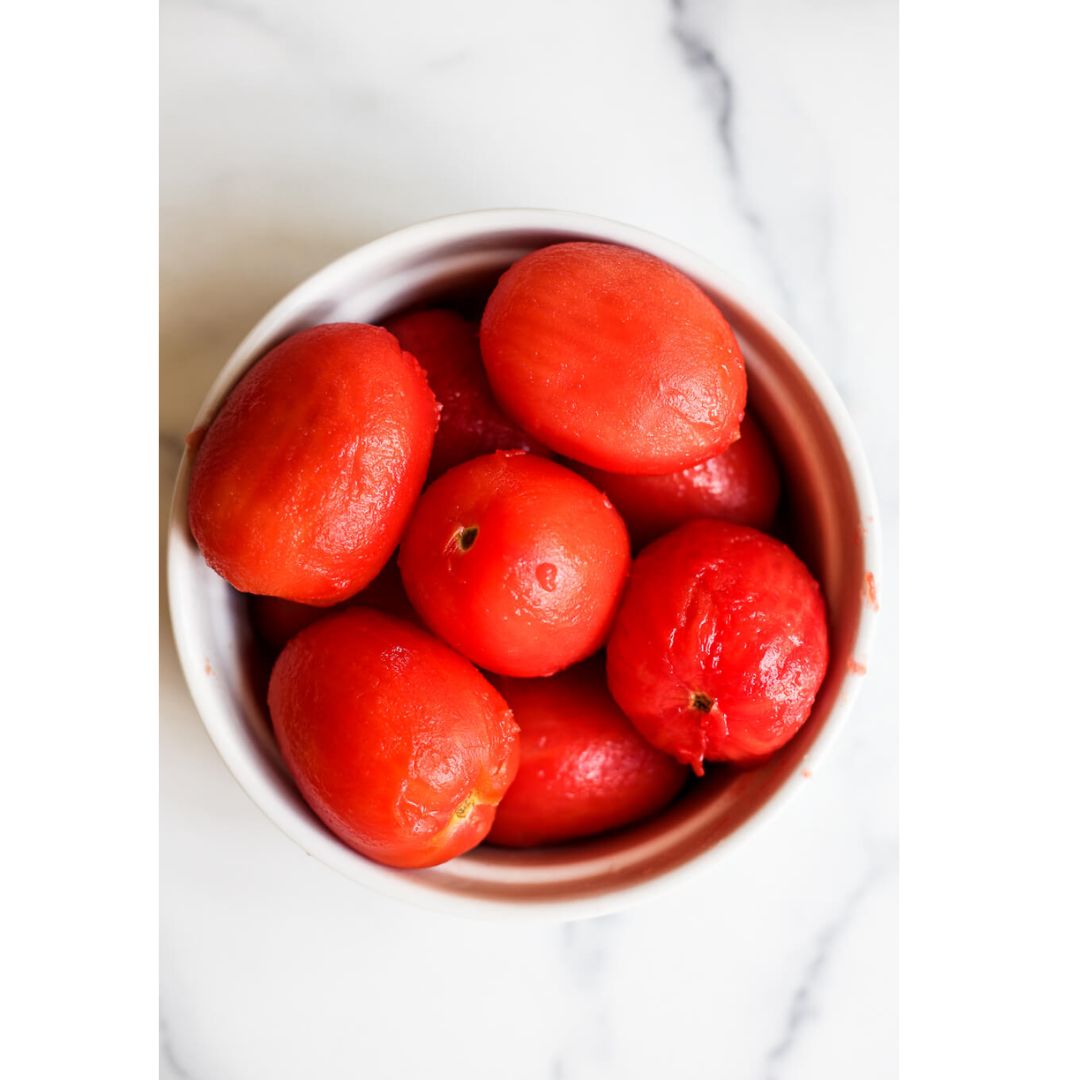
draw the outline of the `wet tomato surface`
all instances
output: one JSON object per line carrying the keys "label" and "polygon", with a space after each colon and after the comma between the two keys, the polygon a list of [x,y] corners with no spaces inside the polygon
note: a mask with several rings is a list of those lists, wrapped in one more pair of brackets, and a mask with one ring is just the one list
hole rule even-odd
{"label": "wet tomato surface", "polygon": [[514,263],[502,276],[487,303],[481,323],[480,341],[484,365],[497,400],[519,424],[554,450],[574,460],[613,472],[661,474],[690,466],[724,450],[736,439],[746,400],[747,388],[743,358],[735,336],[723,315],[698,286],[674,267],[644,252],[609,244],[570,242],[539,249]]}
{"label": "wet tomato surface", "polygon": [[423,493],[403,540],[398,560],[406,590],[417,613],[433,631],[479,666],[497,673],[522,677],[548,675],[589,656],[603,645],[630,567],[627,529],[609,501],[590,483],[563,466],[529,454],[510,451],[480,457],[450,470]]}
{"label": "wet tomato surface", "polygon": [[194,460],[189,499],[189,526],[208,564],[238,590],[327,606],[351,596],[372,581],[392,554],[425,478],[436,428],[436,406],[422,369],[387,330],[358,324],[328,324],[299,332],[275,347],[246,373],[229,396],[204,435]]}
{"label": "wet tomato surface", "polygon": [[770,754],[789,740],[808,717],[828,664],[828,640],[824,605],[818,585],[799,558],[786,545],[751,528],[718,521],[692,521],[646,547],[634,562],[627,590],[607,646],[608,684],[617,703],[651,743],[702,773],[705,760],[748,763]]}
{"label": "wet tomato surface", "polygon": [[418,360],[440,405],[440,416],[428,477],[434,479],[450,468],[474,457],[500,449],[523,449],[542,454],[547,452],[543,445],[511,420],[495,402],[481,360],[476,327],[455,312],[443,309],[428,309],[390,320],[386,325],[405,349]]}
{"label": "wet tomato surface", "polygon": [[607,688],[602,662],[592,660],[545,679],[513,679],[496,676],[495,683],[511,707],[521,731],[521,758],[517,776],[499,805],[488,840],[498,845],[518,847],[552,844],[605,832],[650,816],[672,800],[687,779],[688,769],[649,744],[617,707]]}
{"label": "wet tomato surface", "polygon": [[767,530],[774,520],[781,493],[780,475],[771,447],[759,427],[748,414],[743,420],[739,439],[723,452],[687,469],[659,476],[635,476],[601,471],[582,466],[577,469],[609,497],[624,519],[635,547],[640,547],[688,521],[698,518],[715,518]]}
{"label": "wet tomato surface", "polygon": [[489,832],[496,806],[516,774],[519,753],[518,730],[505,700],[471,664],[416,625],[357,606],[327,617],[292,637],[273,667],[268,703],[274,731],[286,763],[308,804],[332,831],[355,850],[386,865],[412,868],[436,865],[476,846]]}

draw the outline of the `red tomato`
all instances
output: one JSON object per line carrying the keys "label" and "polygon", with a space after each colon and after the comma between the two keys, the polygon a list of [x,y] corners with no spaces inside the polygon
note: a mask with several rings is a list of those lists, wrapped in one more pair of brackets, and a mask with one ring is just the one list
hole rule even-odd
{"label": "red tomato", "polygon": [[274,653],[279,652],[289,640],[302,630],[330,614],[344,608],[348,602],[329,608],[316,607],[274,597],[250,595],[248,605],[252,626],[258,639]]}
{"label": "red tomato", "polygon": [[612,472],[661,474],[690,466],[726,449],[737,437],[746,399],[746,379],[742,354],[728,322],[698,286],[672,266],[644,252],[608,244],[575,242],[558,244],[528,254],[502,275],[485,308],[479,335],[484,362],[496,399],[521,426],[562,455]]}
{"label": "red tomato", "polygon": [[504,699],[472,665],[417,626],[370,609],[356,607],[328,617],[300,632],[288,643],[273,668],[268,696],[274,731],[286,763],[310,807],[337,836],[359,852],[379,862],[396,867],[431,867],[472,848],[486,837],[497,805],[518,770],[518,729]]}
{"label": "red tomato", "polygon": [[352,603],[372,607],[387,614],[418,623],[418,619],[407,597],[396,560],[392,559],[384,567],[377,577],[363,590],[352,599]]}
{"label": "red tomato", "polygon": [[398,560],[407,593],[418,614],[435,633],[484,669],[525,678],[550,674],[592,654],[603,645],[630,566],[627,529],[608,500],[582,477],[548,460],[512,450],[483,456],[450,470],[423,493],[403,540]]}
{"label": "red tomato", "polygon": [[686,780],[688,769],[646,742],[611,699],[600,663],[588,662],[546,679],[521,680],[496,677],[495,684],[510,705],[521,731],[521,757],[517,776],[499,805],[488,840],[499,845],[519,847],[558,843],[611,830],[651,815],[672,800]]}
{"label": "red tomato", "polygon": [[807,719],[828,665],[828,640],[824,606],[817,583],[797,556],[784,544],[753,529],[723,522],[700,520],[686,524],[645,548],[633,564],[629,584],[607,647],[608,684],[617,703],[651,743],[702,773],[704,759],[747,762],[766,756],[787,742]]}
{"label": "red tomato", "polygon": [[407,599],[396,562],[391,560],[368,586],[354,597],[330,608],[316,607],[274,597],[252,595],[248,601],[253,627],[258,638],[275,654],[298,632],[330,614],[356,604],[372,607],[385,613],[415,621],[416,617]]}
{"label": "red tomato", "polygon": [[441,407],[439,422],[429,470],[429,479],[434,479],[451,467],[478,456],[500,449],[523,449],[546,454],[546,448],[507,417],[494,400],[482,366],[476,328],[453,311],[431,308],[388,321],[387,327],[397,338],[404,349],[417,358]]}
{"label": "red tomato", "polygon": [[285,340],[254,365],[238,383],[207,430],[195,458],[189,498],[190,529],[210,566],[239,590],[327,607],[352,595],[372,581],[393,552],[424,481],[436,426],[436,404],[420,366],[385,329],[355,324],[331,324],[307,329]]}
{"label": "red tomato", "polygon": [[606,472],[582,466],[578,470],[608,496],[623,517],[635,546],[640,547],[694,518],[717,518],[766,530],[773,522],[780,496],[780,476],[771,448],[757,424],[747,414],[742,422],[740,438],[723,452],[685,470],[660,476],[635,476]]}

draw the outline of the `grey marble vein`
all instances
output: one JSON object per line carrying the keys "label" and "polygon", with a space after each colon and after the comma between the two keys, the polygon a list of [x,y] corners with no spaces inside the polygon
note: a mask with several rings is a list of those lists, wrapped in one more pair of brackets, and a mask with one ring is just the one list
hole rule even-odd
{"label": "grey marble vein", "polygon": [[[382,103],[382,90],[363,84],[362,67],[357,67],[348,35],[336,38],[325,34],[318,20],[287,18],[293,12],[288,8],[268,12],[264,6],[239,0],[172,0],[172,7],[185,7],[230,20],[243,30],[252,31],[273,47],[288,54],[291,62],[305,65],[306,90],[317,95],[323,103],[346,112],[359,108],[378,108]],[[444,55],[441,59],[444,66],[455,67],[464,59],[455,52]],[[438,67],[440,58],[436,58],[434,67]]]}
{"label": "grey marble vein", "polygon": [[433,55],[424,61],[423,67],[429,70],[438,71],[457,68],[471,59],[473,54],[470,49],[464,47]]}
{"label": "grey marble vein", "polygon": [[188,6],[202,9],[209,12],[230,18],[249,27],[257,30],[270,37],[284,41],[288,39],[288,33],[266,16],[267,14],[263,7],[245,3],[241,0],[174,0],[169,6]]}
{"label": "grey marble vein", "polygon": [[613,1053],[608,983],[611,973],[613,939],[622,923],[618,915],[567,923],[560,930],[561,952],[572,995],[578,999],[576,1022],[568,1040],[552,1057],[549,1072],[551,1080],[571,1080],[576,1076],[596,1076],[598,1068],[610,1063]]}
{"label": "grey marble vein", "polygon": [[161,1076],[167,1080],[194,1080],[193,1076],[179,1061],[172,1043],[168,1028],[163,1018],[159,1018],[159,1065],[161,1072]]}
{"label": "grey marble vein", "polygon": [[850,928],[855,916],[872,888],[894,868],[894,858],[877,858],[870,862],[868,869],[856,886],[845,899],[837,913],[816,936],[812,952],[790,999],[782,1033],[767,1052],[761,1080],[781,1080],[785,1064],[792,1054],[807,1027],[817,1015],[817,999],[822,981],[838,943]]}
{"label": "grey marble vein", "polygon": [[669,0],[671,8],[671,33],[688,68],[701,85],[706,101],[714,113],[725,165],[731,184],[733,206],[754,237],[758,250],[784,305],[786,316],[790,318],[795,306],[792,290],[774,249],[773,243],[760,210],[755,206],[745,180],[734,132],[736,90],[733,78],[715,46],[708,44],[694,22],[687,0]]}

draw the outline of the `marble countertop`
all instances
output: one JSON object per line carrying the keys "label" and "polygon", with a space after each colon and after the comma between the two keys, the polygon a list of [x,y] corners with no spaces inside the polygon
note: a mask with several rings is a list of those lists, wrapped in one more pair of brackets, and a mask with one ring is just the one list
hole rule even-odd
{"label": "marble countertop", "polygon": [[267,821],[232,780],[204,733],[178,669],[162,604],[161,831],[161,1075],[169,1080],[274,1080],[489,1076],[549,1080],[723,1077],[727,1080],[873,1080],[897,1075],[896,616],[896,11],[892,0],[549,0],[545,3],[288,0],[162,0],[162,518],[185,431],[218,368],[246,330],[286,290],[335,256],[398,226],[449,212],[491,206],[550,206],[597,213],[656,230],[698,250],[758,291],[798,329],[830,373],[861,432],[877,483],[886,551],[879,635],[862,696],[834,752],[797,801],[752,843],[680,890],[626,914],[566,925],[485,924],[429,914],[376,897],[310,858]]}

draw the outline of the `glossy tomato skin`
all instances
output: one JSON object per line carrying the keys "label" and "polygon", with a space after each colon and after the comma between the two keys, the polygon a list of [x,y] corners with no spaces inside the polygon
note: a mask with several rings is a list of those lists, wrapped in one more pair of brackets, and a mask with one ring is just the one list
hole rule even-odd
{"label": "glossy tomato skin", "polygon": [[825,609],[818,584],[797,556],[784,544],[754,529],[724,522],[700,520],[686,524],[648,546],[635,560],[627,590],[607,647],[608,684],[616,701],[650,743],[702,772],[705,759],[747,763],[763,758],[785,744],[806,720],[827,669],[829,653]]}
{"label": "glossy tomato skin", "polygon": [[496,399],[521,426],[563,456],[607,471],[637,474],[662,474],[690,466],[726,449],[736,438],[745,406],[747,388],[743,358],[734,334],[722,314],[694,282],[662,260],[630,248],[588,241],[552,245],[524,256],[502,275],[486,306],[479,331],[482,356]]}
{"label": "glossy tomato skin", "polygon": [[238,590],[328,607],[350,596],[372,581],[393,552],[424,481],[436,428],[437,406],[420,367],[385,329],[357,324],[329,324],[298,332],[271,350],[238,382],[204,435],[194,461],[189,498],[189,523],[208,564]]}
{"label": "glossy tomato skin", "polygon": [[284,758],[306,801],[331,831],[357,851],[385,865],[414,868],[436,865],[476,846],[488,833],[497,804],[516,774],[519,753],[518,730],[505,700],[472,665],[417,626],[361,606],[331,615],[297,634],[286,646],[274,666],[269,688],[269,705],[274,731]]}
{"label": "glossy tomato skin", "polygon": [[275,655],[300,631],[330,614],[357,604],[372,607],[385,613],[414,621],[418,621],[405,594],[395,560],[391,560],[371,583],[352,598],[330,608],[312,606],[274,597],[252,595],[249,599],[249,608],[253,628],[259,640]]}
{"label": "glossy tomato skin", "polygon": [[547,454],[546,448],[506,416],[493,397],[482,364],[476,327],[453,311],[442,309],[427,309],[389,320],[386,325],[405,349],[418,360],[440,405],[439,423],[429,469],[429,479],[435,479],[450,468],[480,455],[501,449],[523,449],[534,453]]}
{"label": "glossy tomato skin", "polygon": [[502,674],[529,677],[551,674],[598,651],[607,636],[629,567],[629,541],[622,520],[606,498],[583,478],[552,461],[512,450],[479,457],[447,472],[423,493],[402,543],[399,558],[405,589],[417,613],[433,631],[480,667]]}
{"label": "glossy tomato skin", "polygon": [[687,469],[660,476],[636,476],[606,472],[581,466],[578,470],[608,496],[624,519],[635,547],[639,548],[688,521],[698,518],[717,518],[767,531],[775,517],[781,493],[780,475],[771,447],[758,426],[748,414],[742,422],[740,438],[723,452]]}
{"label": "glossy tomato skin", "polygon": [[517,776],[499,805],[488,841],[502,846],[523,847],[559,843],[609,831],[652,815],[672,800],[687,780],[688,769],[649,744],[617,707],[606,686],[602,662],[589,661],[548,678],[521,680],[495,676],[494,683],[509,703],[521,731],[521,757]]}

